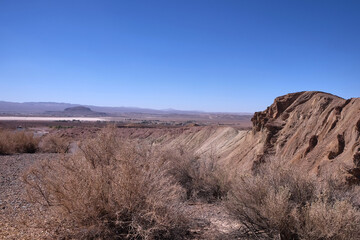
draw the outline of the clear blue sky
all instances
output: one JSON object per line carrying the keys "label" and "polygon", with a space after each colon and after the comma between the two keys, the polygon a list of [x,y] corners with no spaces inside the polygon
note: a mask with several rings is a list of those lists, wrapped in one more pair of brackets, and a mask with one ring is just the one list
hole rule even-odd
{"label": "clear blue sky", "polygon": [[307,90],[320,90],[347,98],[360,96],[360,1],[340,0],[286,0],[282,1],[234,0],[165,0],[161,1],[115,0],[82,1],[78,0],[41,1],[33,0],[0,0],[0,100],[23,102],[28,101],[50,101],[109,106],[131,106],[160,109],[172,108],[187,110],[250,112],[262,110],[271,103],[275,97],[291,92]]}

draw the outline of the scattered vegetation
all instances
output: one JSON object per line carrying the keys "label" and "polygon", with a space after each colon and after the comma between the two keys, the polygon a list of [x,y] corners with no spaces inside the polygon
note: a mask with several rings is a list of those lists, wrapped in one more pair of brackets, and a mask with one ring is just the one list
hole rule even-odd
{"label": "scattered vegetation", "polygon": [[68,139],[54,135],[49,134],[45,136],[44,136],[41,141],[39,147],[40,145],[40,149],[42,152],[51,153],[65,153],[69,152],[70,148],[70,142]]}
{"label": "scattered vegetation", "polygon": [[214,154],[207,156],[202,159],[194,154],[185,150],[182,146],[177,149],[173,149],[163,150],[162,157],[163,161],[165,161],[169,167],[168,171],[186,191],[187,200],[194,200],[198,199],[210,202],[220,200],[226,196],[229,186],[229,182],[224,170],[217,164],[217,160]]}
{"label": "scattered vegetation", "polygon": [[30,133],[22,131],[14,131],[0,130],[0,155],[5,155],[17,153],[33,153],[37,151],[38,147],[39,139],[34,137],[32,133]]}
{"label": "scattered vegetation", "polygon": [[[57,125],[53,126],[50,126],[50,128],[53,128],[58,130],[61,129],[70,129],[74,127],[75,126],[68,126]],[[70,121],[56,121],[59,122],[65,122],[66,123]]]}
{"label": "scattered vegetation", "polygon": [[256,174],[239,176],[233,183],[227,204],[228,210],[243,223],[247,231],[247,233],[255,238],[268,239],[352,239],[356,236],[360,236],[360,216],[359,205],[352,200],[357,191],[355,189],[341,187],[337,181],[332,179],[326,179],[324,184],[320,184],[315,180],[294,169],[288,167],[280,161],[271,161],[262,165]]}
{"label": "scattered vegetation", "polygon": [[145,146],[118,139],[112,129],[101,133],[98,138],[90,140],[80,146],[81,151],[76,155],[58,160],[50,160],[42,163],[28,171],[24,176],[24,180],[28,188],[28,194],[32,201],[39,203],[52,209],[55,219],[53,228],[58,228],[59,223],[69,222],[69,229],[59,233],[60,237],[82,239],[173,239],[182,238],[187,232],[188,222],[180,211],[182,204],[180,200],[184,195],[184,191],[167,172],[168,166],[155,158],[152,149]]}
{"label": "scattered vegetation", "polygon": [[[284,161],[270,160],[259,165],[254,172],[233,177],[230,182],[230,170],[219,166],[217,157],[215,153],[200,157],[183,147],[171,149],[154,144],[150,141],[118,137],[115,128],[109,128],[100,132],[97,138],[88,139],[80,145],[78,153],[38,163],[25,174],[23,180],[27,185],[28,195],[32,201],[46,207],[53,215],[54,221],[50,224],[56,237],[67,239],[181,239],[188,237],[188,228],[193,223],[181,212],[187,200],[200,200],[208,202],[223,201],[231,215],[235,216],[245,229],[246,238],[263,239],[322,239],[356,239],[360,234],[360,194],[359,185],[348,186],[336,179],[328,178],[321,180],[310,177],[297,169],[289,167]],[[68,142],[64,139],[48,135],[42,139],[42,151],[67,153],[69,147]]]}

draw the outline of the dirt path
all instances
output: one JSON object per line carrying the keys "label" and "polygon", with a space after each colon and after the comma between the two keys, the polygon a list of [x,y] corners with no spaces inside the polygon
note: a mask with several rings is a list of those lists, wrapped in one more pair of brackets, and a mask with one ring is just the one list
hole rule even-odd
{"label": "dirt path", "polygon": [[224,206],[219,203],[210,204],[206,203],[195,203],[193,204],[189,203],[186,207],[185,212],[194,222],[195,226],[192,230],[195,239],[212,239],[216,240],[237,239],[245,239],[240,237],[239,231],[241,228],[241,224],[231,217],[227,212]]}

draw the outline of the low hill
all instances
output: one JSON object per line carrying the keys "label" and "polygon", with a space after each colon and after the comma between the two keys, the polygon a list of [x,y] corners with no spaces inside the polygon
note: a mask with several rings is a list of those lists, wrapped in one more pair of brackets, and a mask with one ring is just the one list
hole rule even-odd
{"label": "low hill", "polygon": [[[289,162],[315,174],[327,174],[326,171],[331,171],[337,168],[344,168],[342,170],[352,174],[356,173],[355,168],[359,167],[360,143],[360,98],[355,98],[346,100],[330,94],[321,92],[300,92],[283,96],[276,98],[273,104],[264,111],[255,113],[252,119],[253,125],[253,131],[250,133],[254,140],[253,146],[258,147],[257,156],[251,168],[255,168],[269,157],[283,158],[288,160]],[[353,176],[355,181],[360,175],[358,176]],[[256,141],[262,142],[256,145]]]}
{"label": "low hill", "polygon": [[255,113],[252,119],[253,127],[248,131],[243,131],[230,127],[204,128],[197,131],[190,130],[171,140],[165,138],[168,144],[173,147],[182,146],[195,150],[199,155],[205,155],[214,152],[219,155],[219,159],[222,163],[231,165],[233,169],[244,171],[256,170],[259,165],[272,158],[281,158],[294,167],[301,168],[304,172],[316,175],[329,174],[343,172],[349,182],[360,182],[360,98],[345,99],[326,93],[313,91],[293,93],[276,98],[271,106],[263,111]]}
{"label": "low hill", "polygon": [[66,108],[62,111],[48,111],[44,113],[44,114],[52,116],[71,117],[104,117],[108,115],[105,113],[92,111],[90,108],[82,106],[75,106],[77,107],[72,107]]}
{"label": "low hill", "polygon": [[64,109],[64,112],[73,112],[80,113],[78,112],[87,113],[91,113],[93,112],[90,108],[81,106],[76,106],[78,107],[72,107]]}
{"label": "low hill", "polygon": [[76,107],[72,107],[64,109],[64,111],[62,112],[64,115],[79,116],[107,116],[107,114],[105,113],[92,111],[90,108],[82,106],[78,106]]}

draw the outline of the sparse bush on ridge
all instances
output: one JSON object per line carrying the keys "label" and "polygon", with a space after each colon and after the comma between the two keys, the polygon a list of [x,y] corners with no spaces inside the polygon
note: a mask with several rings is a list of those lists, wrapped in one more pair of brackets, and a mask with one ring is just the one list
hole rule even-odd
{"label": "sparse bush on ridge", "polygon": [[19,132],[15,132],[3,130],[0,130],[0,155],[5,155],[17,153],[35,153],[38,149],[39,139],[34,137],[32,133],[24,132],[23,131]]}
{"label": "sparse bush on ridge", "polygon": [[322,186],[313,179],[298,171],[285,166],[282,162],[273,160],[268,163],[263,164],[259,169],[256,174],[239,176],[234,182],[231,189],[227,203],[228,210],[242,222],[250,235],[257,238],[267,239],[356,239],[360,234],[360,212],[358,206],[355,206],[349,195],[354,195],[356,191],[352,189],[346,192],[335,187],[329,186],[334,184],[332,179],[329,183]]}
{"label": "sparse bush on ridge", "polygon": [[313,239],[340,239],[342,240],[359,239],[360,233],[360,212],[350,201],[344,200],[329,201],[329,196],[318,196],[316,200],[308,204],[304,207],[294,212],[296,219],[296,227],[297,233],[300,239],[312,240]]}
{"label": "sparse bush on ridge", "polygon": [[154,159],[150,148],[117,139],[112,129],[101,133],[97,139],[89,140],[80,147],[81,151],[77,155],[59,160],[49,160],[31,169],[24,175],[24,180],[27,184],[29,197],[34,201],[53,209],[56,219],[70,223],[71,227],[68,233],[59,233],[64,237],[81,239],[183,239],[188,225],[186,218],[180,213],[181,205],[180,199],[185,194],[182,189],[167,172],[167,165]]}
{"label": "sparse bush on ridge", "polygon": [[163,150],[161,157],[163,161],[167,162],[169,167],[168,171],[180,184],[186,191],[187,199],[199,199],[211,202],[221,199],[226,196],[229,186],[229,182],[226,173],[220,168],[214,155],[212,155],[199,159],[201,158],[190,152],[186,152],[181,146],[180,148]]}
{"label": "sparse bush on ridge", "polygon": [[70,149],[70,141],[62,137],[57,136],[48,134],[49,135],[44,136],[41,141],[39,145],[39,147],[42,152],[51,153],[68,153]]}

